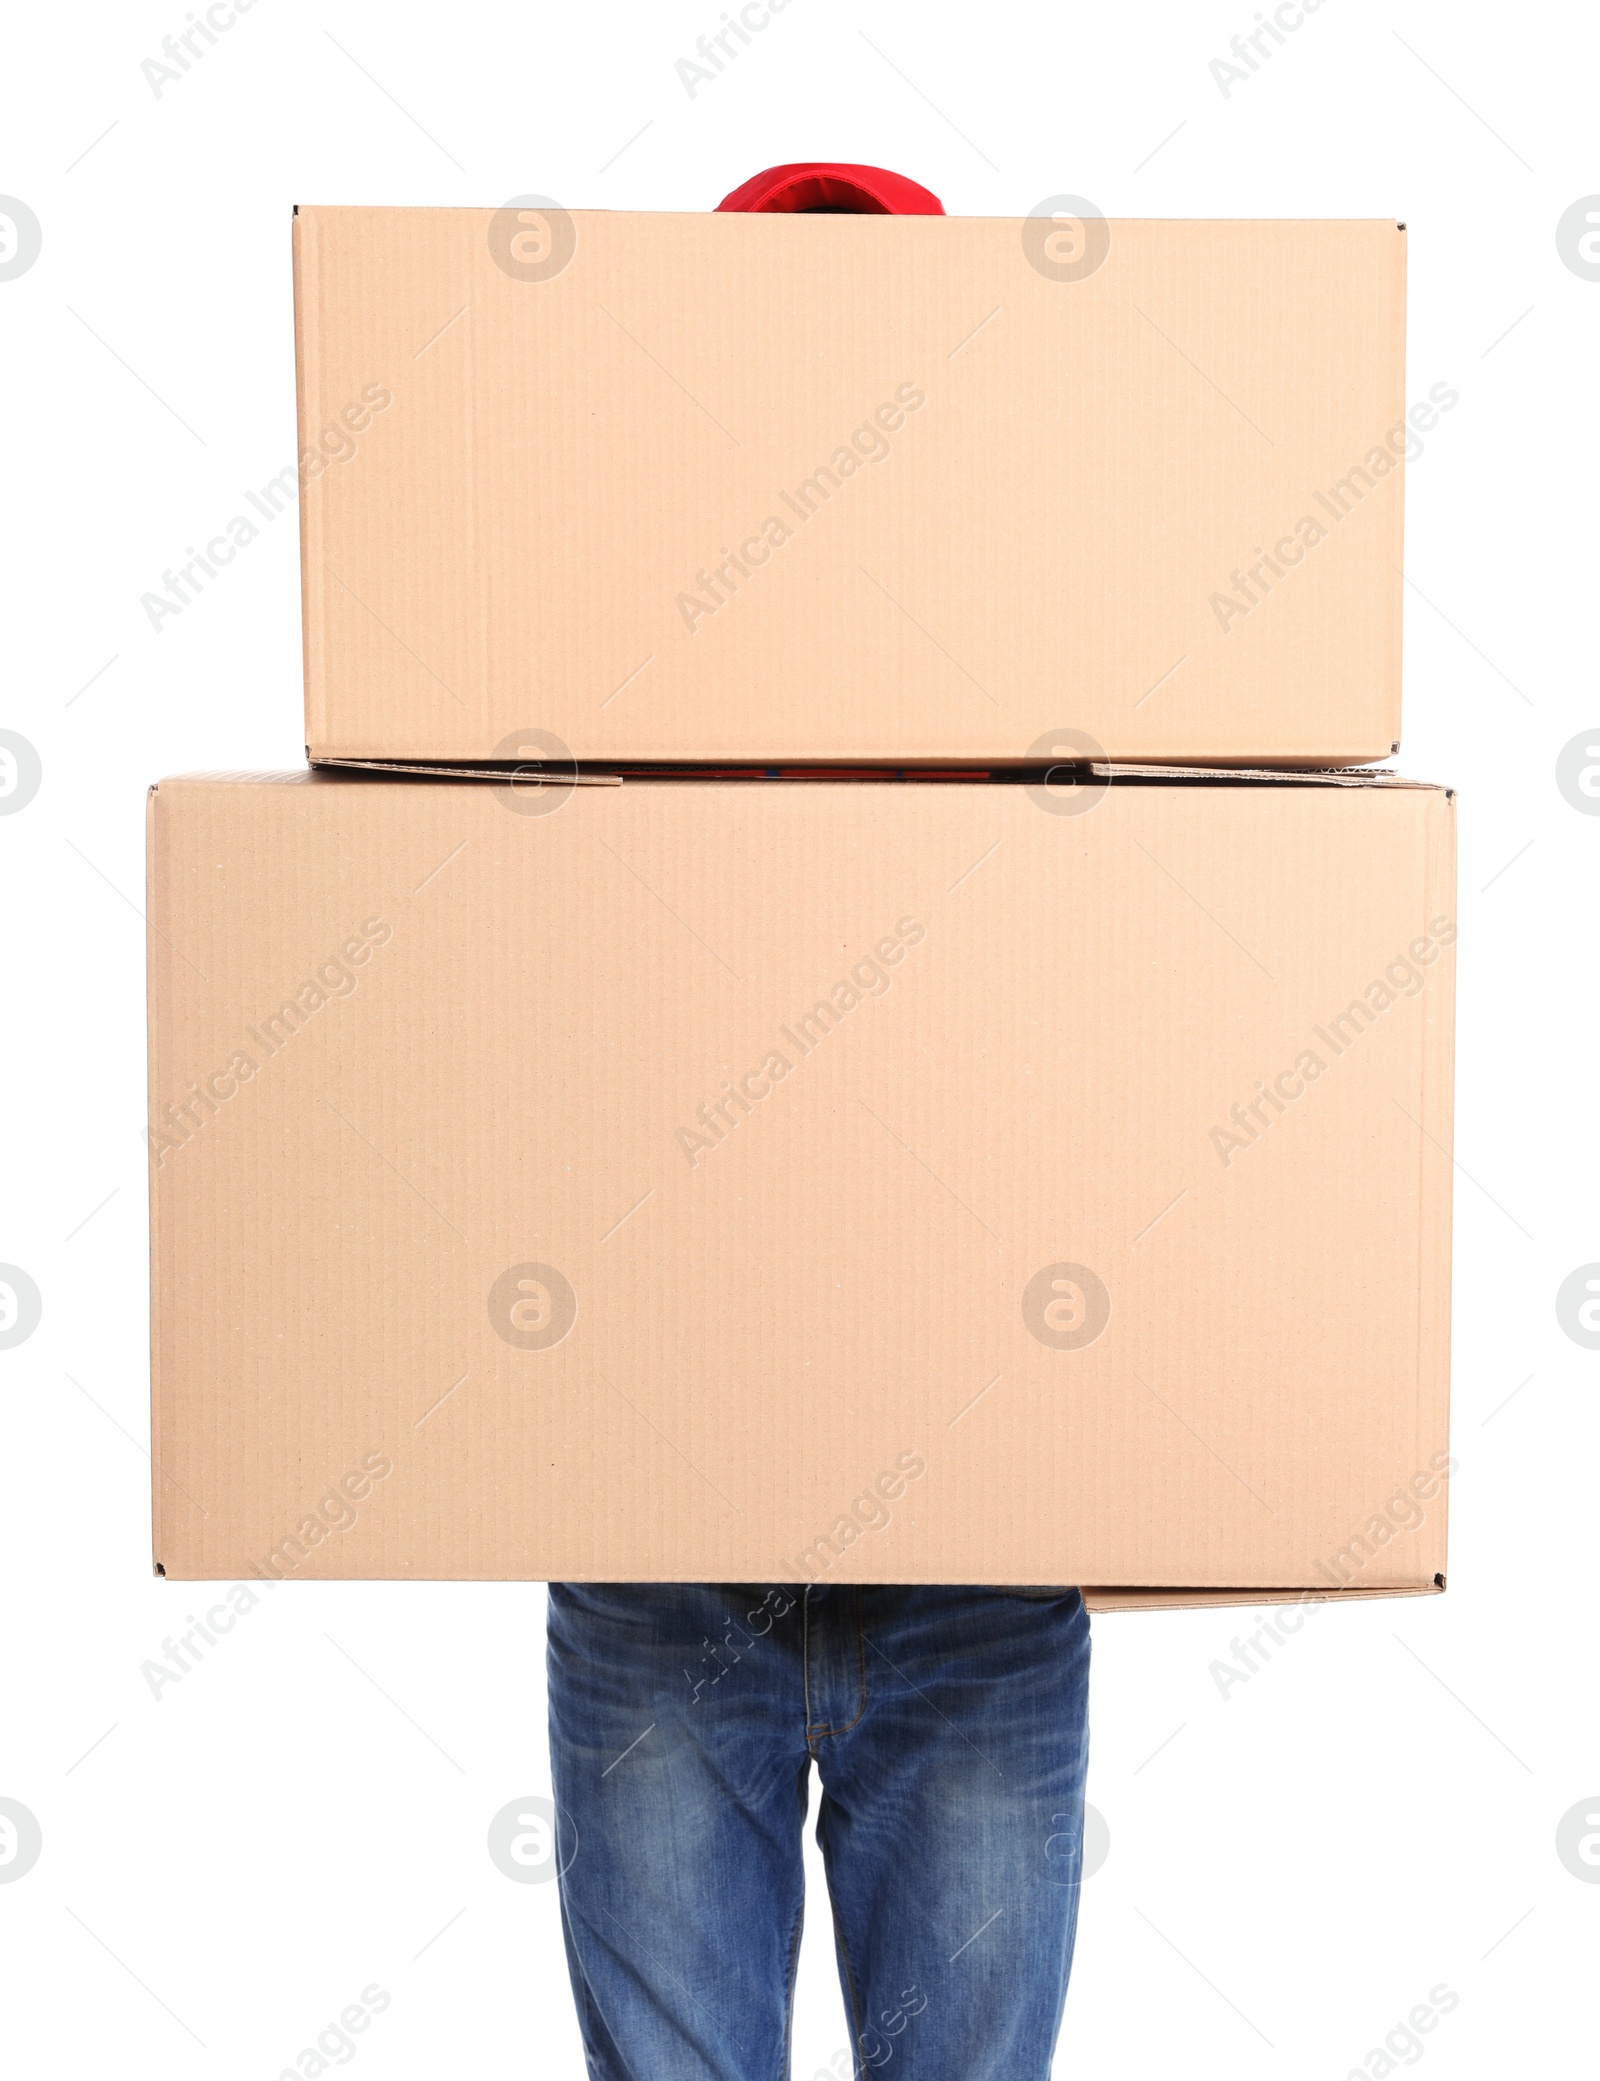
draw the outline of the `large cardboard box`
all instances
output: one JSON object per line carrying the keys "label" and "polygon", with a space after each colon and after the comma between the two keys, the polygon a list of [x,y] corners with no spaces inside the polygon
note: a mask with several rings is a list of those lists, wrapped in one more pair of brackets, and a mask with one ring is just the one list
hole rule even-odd
{"label": "large cardboard box", "polygon": [[576,760],[1019,762],[1072,730],[1119,761],[1328,764],[1385,758],[1400,738],[1402,465],[1455,397],[1404,398],[1404,233],[1392,222],[1144,222],[1043,215],[1020,219],[566,212],[531,200],[503,209],[300,208],[294,223],[308,752],[314,760],[488,761],[550,738]]}
{"label": "large cardboard box", "polygon": [[170,1577],[476,1577],[1085,1583],[1100,1603],[1432,1590],[1444,1568],[1454,918],[1452,801],[1444,791],[1382,781],[1124,779],[1059,790],[1023,784],[643,781],[540,788],[299,775],[172,779],[151,792],[149,861],[155,1564]]}

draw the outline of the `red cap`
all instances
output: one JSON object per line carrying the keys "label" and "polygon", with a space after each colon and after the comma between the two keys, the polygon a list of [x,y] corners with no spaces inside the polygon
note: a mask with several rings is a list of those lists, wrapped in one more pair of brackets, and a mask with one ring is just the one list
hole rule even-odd
{"label": "red cap", "polygon": [[769,168],[748,180],[723,199],[717,210],[725,212],[792,212],[825,211],[872,214],[944,215],[943,205],[932,192],[905,177],[877,167],[829,162],[801,162]]}

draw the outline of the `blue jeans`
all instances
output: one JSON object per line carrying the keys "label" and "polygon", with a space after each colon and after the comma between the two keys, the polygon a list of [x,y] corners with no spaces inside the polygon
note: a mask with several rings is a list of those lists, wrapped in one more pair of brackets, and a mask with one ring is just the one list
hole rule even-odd
{"label": "blue jeans", "polygon": [[887,2069],[918,2081],[1046,2081],[1060,2023],[1077,1921],[1086,1749],[1090,1622],[1078,1594],[953,1587],[551,1584],[549,1595],[549,1704],[562,1907],[570,1973],[593,2081],[784,2081],[803,1900],[802,1833],[812,1761],[822,1784],[817,1828],[831,1899],[837,1958],[853,2050],[835,2063],[839,2081]]}

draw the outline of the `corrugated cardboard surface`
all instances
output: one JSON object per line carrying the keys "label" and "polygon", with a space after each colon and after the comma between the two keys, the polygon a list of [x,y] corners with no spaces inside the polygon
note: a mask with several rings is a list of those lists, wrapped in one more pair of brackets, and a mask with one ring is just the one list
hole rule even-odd
{"label": "corrugated cardboard surface", "polygon": [[[1119,781],[1092,804],[1020,785],[634,782],[532,798],[475,782],[205,777],[163,782],[151,797],[150,910],[156,1562],[170,1575],[1076,1582],[1150,1593],[1428,1589],[1445,1564],[1454,806],[1436,789]],[[1100,1335],[1065,1349],[1028,1326],[1071,1337],[1091,1285],[1110,1300]]]}
{"label": "corrugated cardboard surface", "polygon": [[514,279],[493,257],[506,223],[485,210],[301,208],[295,230],[308,748],[313,758],[490,759],[517,733],[548,732],[579,759],[952,760],[1018,758],[1054,732],[1080,730],[1116,759],[1328,763],[1385,757],[1399,738],[1405,235],[1391,222],[1114,222],[1104,264],[1076,281],[1039,272],[1040,220],[574,212],[554,233],[569,262],[544,280]]}

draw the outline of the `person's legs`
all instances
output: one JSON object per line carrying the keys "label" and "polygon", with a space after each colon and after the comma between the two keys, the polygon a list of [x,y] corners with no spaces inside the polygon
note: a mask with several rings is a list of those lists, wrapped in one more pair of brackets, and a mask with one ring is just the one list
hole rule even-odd
{"label": "person's legs", "polygon": [[823,1787],[818,1827],[832,1895],[841,1980],[860,2069],[891,2067],[920,2081],[1047,2081],[1062,2012],[1076,1927],[1087,1745],[1089,1621],[1077,1591],[1044,1597],[988,1589],[868,1586],[810,1591],[806,1608],[809,1719]]}
{"label": "person's legs", "polygon": [[1076,1591],[1043,1597],[960,1587],[550,1586],[550,1712],[564,1927],[581,2025],[594,2081],[777,2081],[786,2071],[803,1887],[800,1843],[809,1756],[817,1756],[824,1789],[818,1820],[857,2076],[893,2060],[919,2081],[1045,2081],[1060,2020],[1076,1924],[1087,1742],[1088,1620]]}
{"label": "person's legs", "polygon": [[549,1703],[563,1920],[572,1982],[593,2081],[779,2081],[788,2065],[789,2012],[801,1924],[807,1770],[802,1592],[759,1585],[551,1585],[549,1595]]}

